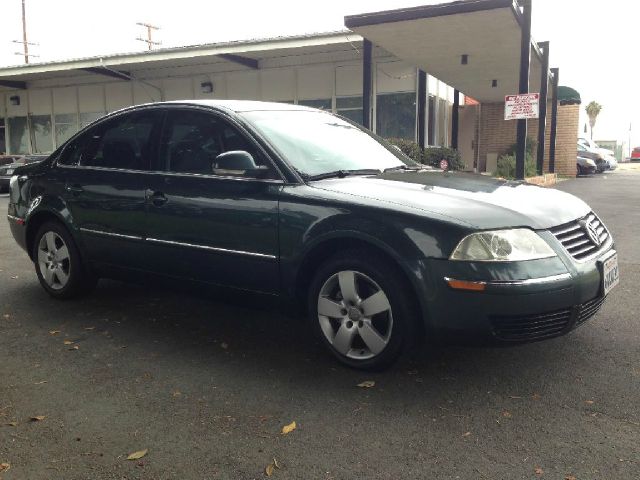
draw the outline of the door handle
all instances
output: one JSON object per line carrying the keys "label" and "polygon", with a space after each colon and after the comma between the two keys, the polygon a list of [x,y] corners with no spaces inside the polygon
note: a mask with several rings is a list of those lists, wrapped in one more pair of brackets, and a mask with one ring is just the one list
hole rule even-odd
{"label": "door handle", "polygon": [[74,195],[78,195],[84,191],[82,187],[80,185],[76,184],[71,185],[67,184],[65,186],[65,190],[70,193]]}
{"label": "door handle", "polygon": [[145,192],[146,199],[150,202],[155,206],[161,206],[165,204],[168,200],[166,196],[162,192],[158,191],[155,191],[148,189]]}

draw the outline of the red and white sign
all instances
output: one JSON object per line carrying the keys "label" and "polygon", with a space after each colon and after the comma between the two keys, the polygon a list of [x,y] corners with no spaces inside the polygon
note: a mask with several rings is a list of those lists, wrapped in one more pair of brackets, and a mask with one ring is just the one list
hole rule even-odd
{"label": "red and white sign", "polygon": [[509,95],[505,96],[505,120],[534,119],[539,117],[539,109],[540,93],[528,93],[530,94]]}

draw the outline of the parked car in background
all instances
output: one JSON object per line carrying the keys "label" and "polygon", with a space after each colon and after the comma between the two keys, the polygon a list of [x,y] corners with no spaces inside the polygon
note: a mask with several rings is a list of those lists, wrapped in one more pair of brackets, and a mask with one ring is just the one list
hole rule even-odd
{"label": "parked car in background", "polygon": [[608,166],[602,154],[587,147],[578,141],[577,146],[577,157],[587,158],[593,160],[596,165],[596,173],[601,173],[608,169]]}
{"label": "parked car in background", "polygon": [[558,190],[464,172],[449,172],[416,163],[368,130],[335,114],[302,106],[250,101],[190,101],[135,106],[106,116],[75,135],[44,162],[20,167],[12,178],[8,210],[9,227],[18,244],[28,253],[44,291],[59,300],[87,293],[100,277],[132,278],[162,276],[179,285],[193,281],[280,297],[285,308],[305,307],[310,326],[335,358],[354,368],[383,368],[422,339],[518,344],[564,335],[594,316],[618,281],[618,263],[613,238],[601,219],[579,198]]}
{"label": "parked car in background", "polygon": [[585,137],[578,138],[578,143],[582,145],[589,150],[595,152],[599,153],[602,157],[606,165],[606,170],[614,170],[618,168],[618,162],[612,150],[604,148],[602,148],[594,141]]}
{"label": "parked car in background", "polygon": [[613,156],[615,155],[615,152],[609,149],[603,148],[598,145],[595,141],[589,138],[585,137],[580,137],[577,142],[582,144],[589,149],[596,151],[600,153],[604,156],[608,155]]}
{"label": "parked car in background", "polygon": [[0,155],[0,166],[5,165],[16,162],[18,159],[22,157],[22,155]]}
{"label": "parked car in background", "polygon": [[636,161],[640,161],[640,146],[634,148],[631,154],[630,161],[634,162]]}
{"label": "parked car in background", "polygon": [[9,188],[10,179],[16,168],[24,165],[41,161],[47,158],[49,155],[28,155],[24,156],[5,156],[0,160],[8,159],[10,162],[3,164],[0,163],[0,193],[8,192]]}
{"label": "parked car in background", "polygon": [[584,157],[578,156],[577,159],[577,175],[589,175],[597,173],[597,165],[592,159]]}

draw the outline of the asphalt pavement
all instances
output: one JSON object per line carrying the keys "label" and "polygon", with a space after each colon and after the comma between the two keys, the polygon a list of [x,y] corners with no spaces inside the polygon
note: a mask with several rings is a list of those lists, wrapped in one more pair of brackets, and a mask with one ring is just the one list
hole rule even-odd
{"label": "asphalt pavement", "polygon": [[[61,302],[50,299],[39,285],[27,255],[13,242],[4,219],[0,219],[0,479],[79,479],[162,479],[197,480],[266,478],[265,468],[276,461],[272,479],[636,479],[640,477],[640,347],[640,171],[631,170],[562,182],[556,187],[585,199],[612,230],[619,253],[621,281],[596,317],[566,337],[514,348],[432,348],[381,373],[365,374],[341,367],[314,341],[301,321],[271,308],[249,308],[255,300],[226,301],[177,289],[101,281],[95,293],[82,300]],[[296,429],[282,436],[282,427],[295,421]],[[147,450],[138,460],[126,460],[129,454]],[[6,212],[8,198],[0,196],[0,212]],[[367,379],[376,383],[371,389],[356,386]]]}

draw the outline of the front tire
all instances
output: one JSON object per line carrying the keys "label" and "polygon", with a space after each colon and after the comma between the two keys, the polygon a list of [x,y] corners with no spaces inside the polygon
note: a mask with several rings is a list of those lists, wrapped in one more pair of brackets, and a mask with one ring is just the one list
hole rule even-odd
{"label": "front tire", "polygon": [[308,300],[309,315],[316,335],[320,340],[338,360],[349,367],[367,370],[381,370],[396,361],[411,337],[416,316],[408,283],[395,265],[375,252],[349,250],[335,255],[318,269],[310,286]]}
{"label": "front tire", "polygon": [[57,299],[67,299],[76,297],[86,294],[96,286],[96,278],[88,272],[82,262],[79,251],[73,239],[66,228],[58,222],[47,222],[40,227],[35,237],[32,256],[38,278],[42,286],[49,295]]}

